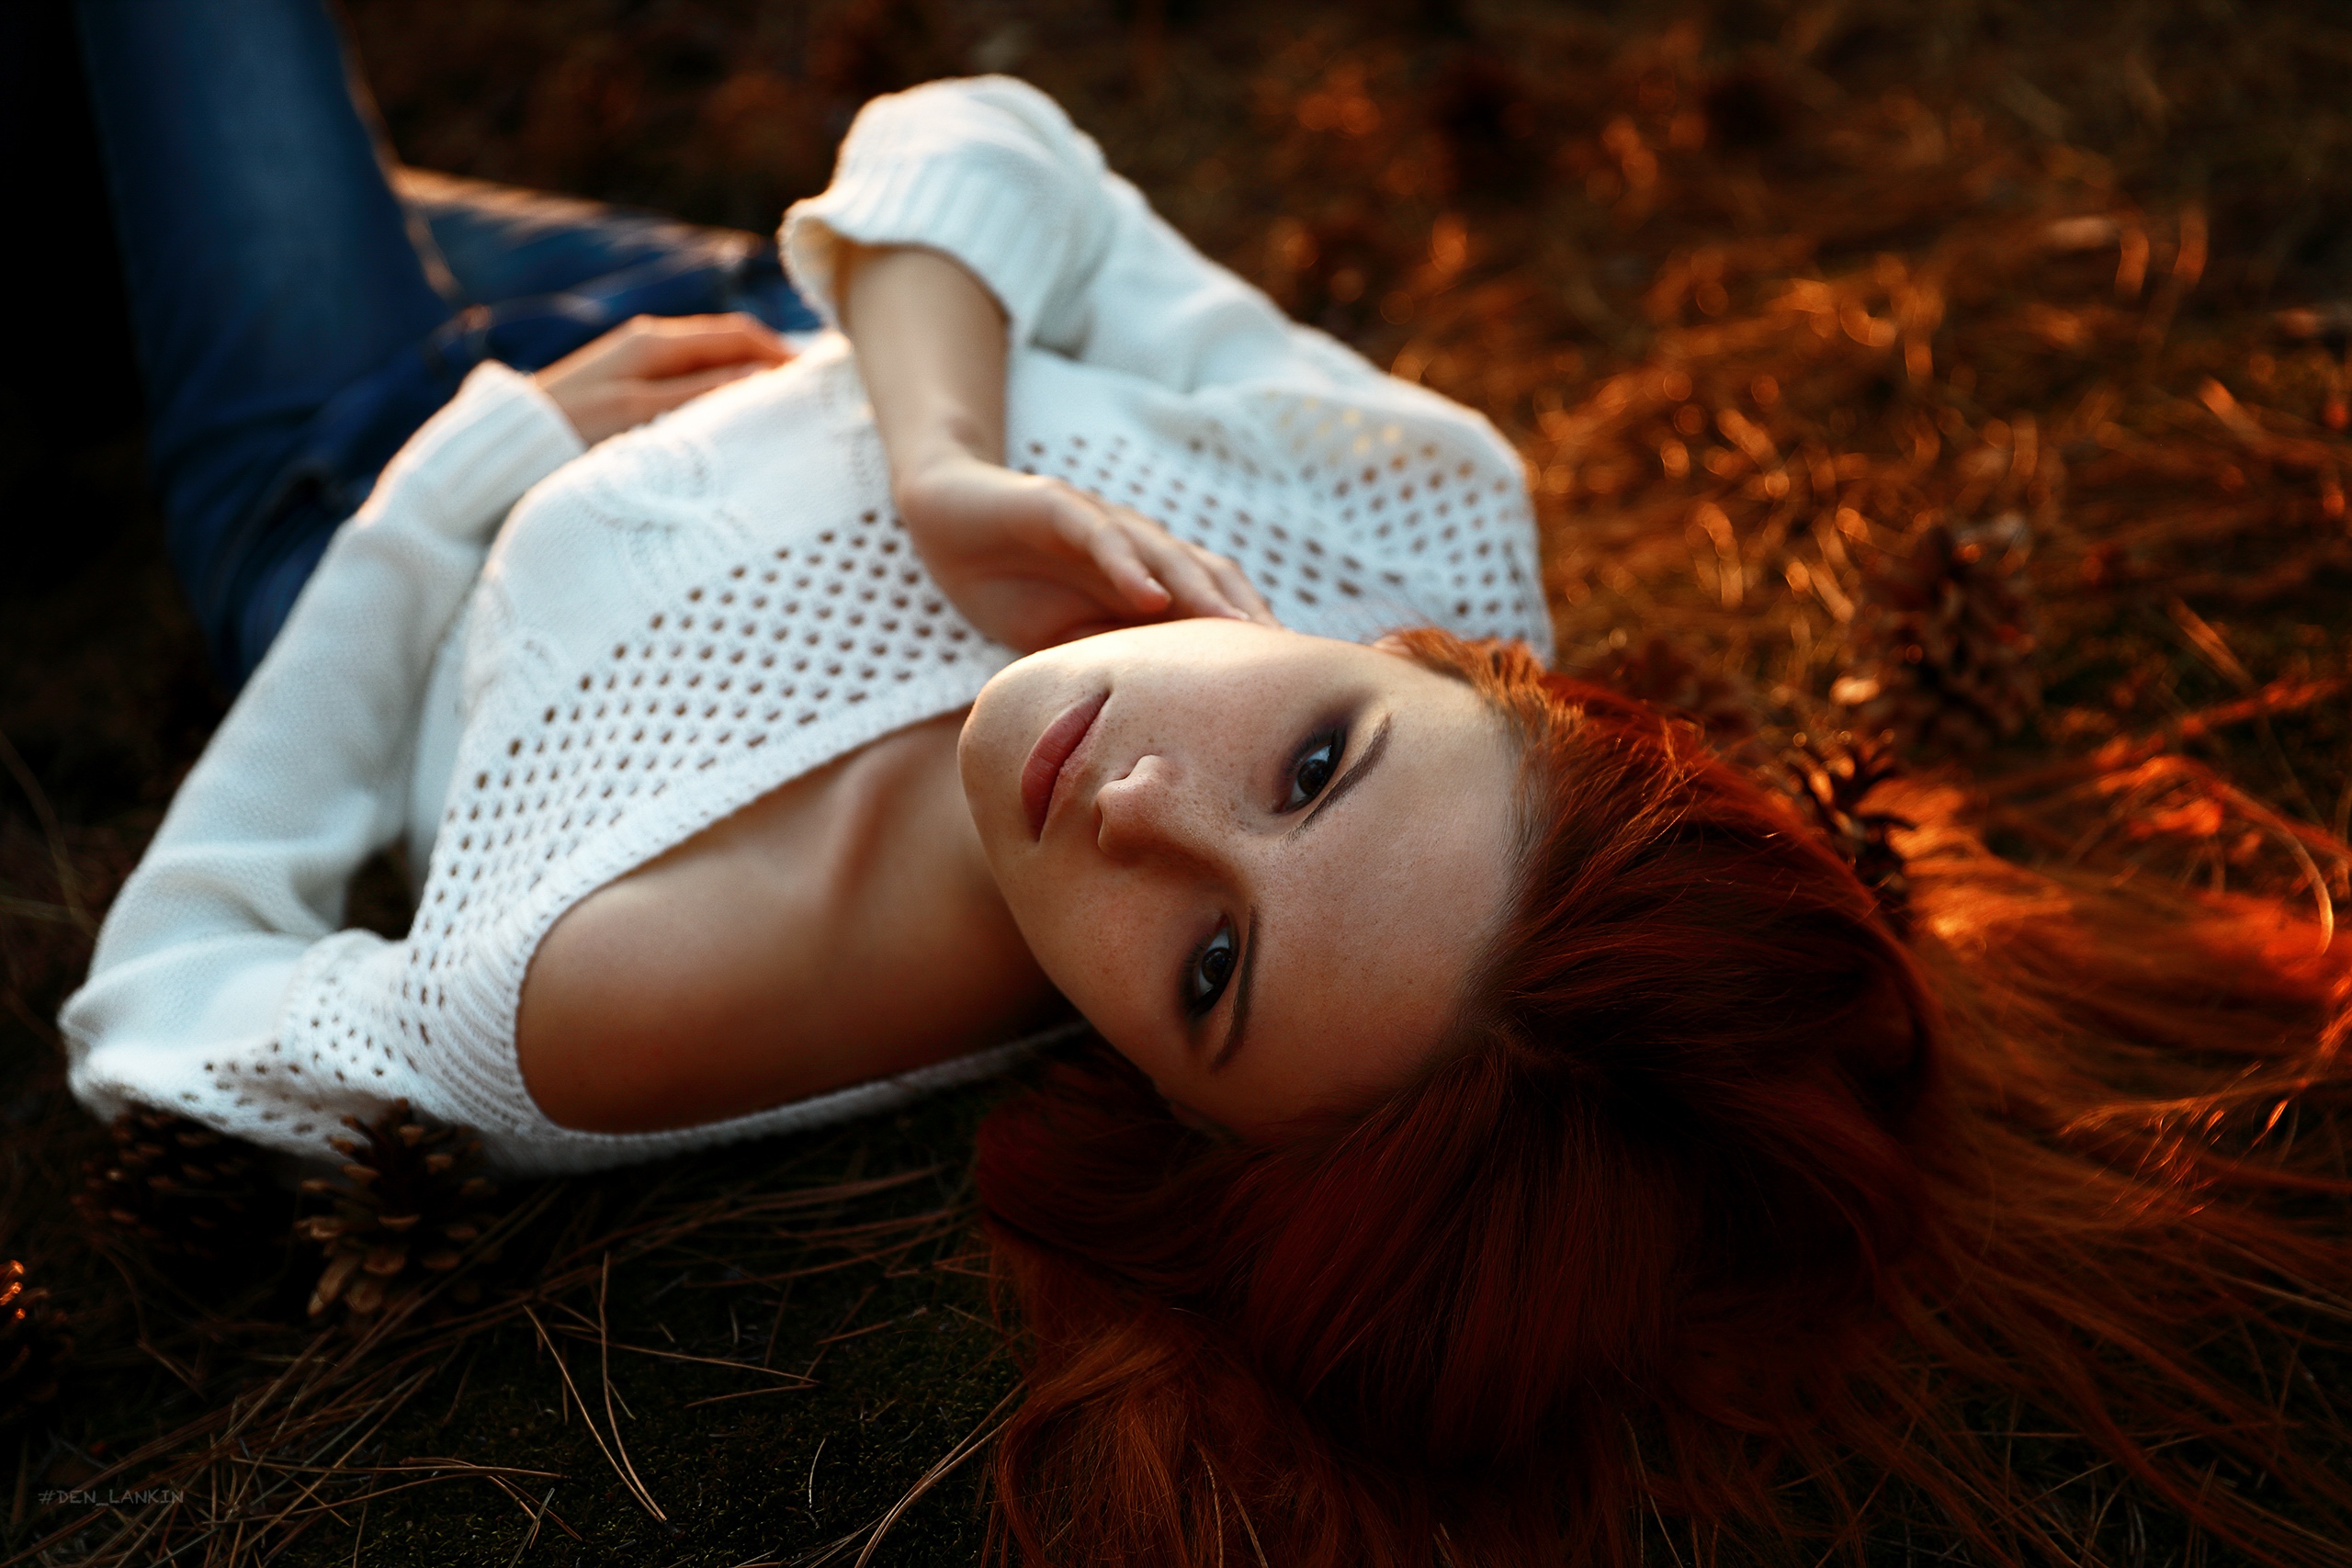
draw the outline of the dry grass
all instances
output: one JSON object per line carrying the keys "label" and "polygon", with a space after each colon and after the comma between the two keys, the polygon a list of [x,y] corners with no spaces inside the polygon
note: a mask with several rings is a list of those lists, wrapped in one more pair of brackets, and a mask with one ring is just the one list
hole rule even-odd
{"label": "dry grass", "polygon": [[[1911,751],[1968,794],[1996,847],[2018,859],[2281,893],[2325,911],[2345,897],[2352,769],[2347,326],[2328,306],[2352,288],[2352,118],[2338,104],[2352,28],[2324,5],[2150,0],[2050,17],[1990,0],[1611,8],[1437,1],[1343,8],[1160,0],[850,0],[806,5],[352,2],[356,36],[397,142],[417,163],[650,204],[755,228],[822,180],[832,137],[865,94],[974,65],[1016,69],[1047,87],[1204,248],[1384,364],[1488,412],[1528,457],[1564,659],[1577,668],[1669,667],[1723,733],[1763,753],[1878,721],[1867,683],[1896,682],[1873,607],[1932,530],[2007,529],[2007,580],[2033,614],[2029,691],[1980,745]],[[303,1324],[301,1260],[281,1249],[243,1272],[198,1277],[85,1234],[62,1202],[99,1137],[58,1090],[51,1018],[104,909],[215,715],[118,429],[8,457],[10,475],[65,472],[119,528],[6,595],[0,648],[0,955],[6,961],[0,1250],[26,1258],[74,1318],[79,1358],[60,1405],[0,1446],[11,1551],[40,1562],[665,1561],[969,1561],[983,1448],[1014,1382],[985,1322],[960,1175],[982,1089],[885,1124],[512,1195],[510,1245],[474,1309],[422,1297],[358,1334]],[[2038,1517],[2103,1562],[2202,1562],[2207,1550],[2025,1411],[1989,1411]],[[1887,1498],[1867,1524],[1872,1562],[1945,1558],[1951,1546]],[[2318,1350],[2216,1348],[2246,1379],[2308,1382]],[[38,1501],[53,1488],[139,1490],[166,1500],[87,1508]],[[1659,1561],[1708,1553],[1659,1521]]]}
{"label": "dry grass", "polygon": [[[625,1179],[546,1183],[512,1196],[498,1228],[495,1262],[474,1261],[374,1316],[298,1327],[304,1260],[283,1260],[269,1286],[221,1296],[132,1247],[105,1245],[126,1313],[84,1312],[80,1334],[97,1351],[74,1387],[100,1397],[135,1371],[165,1372],[189,1393],[179,1419],[153,1421],[153,1435],[99,1449],[69,1413],[45,1459],[28,1441],[19,1465],[41,1462],[43,1491],[61,1484],[97,1501],[45,1507],[18,1524],[18,1558],[93,1562],[309,1561],[300,1547],[321,1525],[335,1526],[332,1555],[356,1550],[366,1516],[388,1500],[453,1484],[513,1508],[511,1536],[613,1540],[614,1529],[675,1540],[671,1514],[699,1490],[695,1449],[676,1429],[715,1429],[745,1401],[806,1400],[836,1347],[888,1333],[929,1330],[974,1305],[968,1195],[957,1173],[909,1164],[897,1147],[888,1175],[858,1176],[878,1142],[870,1128],[772,1156],[708,1160]],[[538,1433],[526,1457],[462,1458],[471,1399],[499,1415],[522,1403],[555,1416],[560,1435]],[[956,1327],[967,1362],[924,1393],[966,1404],[1008,1394],[1012,1378],[976,1320]],[[846,1541],[865,1546],[888,1508],[854,1502],[828,1515],[861,1523]],[[509,1358],[503,1391],[469,1383],[485,1348]],[[668,1404],[651,1454],[633,1400]],[[452,1309],[449,1297],[469,1280],[489,1285],[479,1306]],[[555,1501],[566,1483],[596,1485],[583,1511]],[[861,1478],[861,1489],[899,1497],[886,1478]],[[119,1435],[137,1406],[108,1411]],[[735,1325],[711,1349],[714,1316]],[[511,1365],[517,1340],[529,1348],[525,1368]]]}

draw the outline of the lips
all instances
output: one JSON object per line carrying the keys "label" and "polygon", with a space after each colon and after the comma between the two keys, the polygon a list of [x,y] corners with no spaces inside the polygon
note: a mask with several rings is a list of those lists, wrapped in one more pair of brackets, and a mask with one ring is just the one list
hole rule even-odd
{"label": "lips", "polygon": [[1080,746],[1107,699],[1107,692],[1088,698],[1066,710],[1043,731],[1023,765],[1021,781],[1022,800],[1033,838],[1040,837],[1069,761]]}

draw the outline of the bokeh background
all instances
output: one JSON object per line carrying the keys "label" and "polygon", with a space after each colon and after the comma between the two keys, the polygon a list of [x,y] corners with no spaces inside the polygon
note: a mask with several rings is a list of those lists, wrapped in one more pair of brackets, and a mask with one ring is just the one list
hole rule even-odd
{"label": "bokeh background", "polygon": [[[1886,731],[1907,765],[1965,784],[2002,852],[2328,903],[2347,894],[2340,846],[2352,806],[2352,545],[2344,502],[2352,303],[2352,17],[2326,0],[1734,0],[1682,5],[1469,0],[345,0],[357,52],[398,155],[420,166],[582,194],[762,231],[825,180],[838,136],[866,96],[940,74],[1009,70],[1050,91],[1196,244],[1378,363],[1487,412],[1527,457],[1564,661],[1679,705],[1758,762]],[[0,442],[0,1251],[44,1297],[0,1338],[0,1541],[54,1562],[792,1562],[873,1524],[989,1427],[1015,1382],[974,1257],[964,1164],[989,1086],[885,1122],[612,1179],[500,1194],[509,1246],[478,1268],[484,1305],[420,1314],[396,1335],[304,1317],[319,1258],[270,1210],[221,1258],[176,1258],[74,1199],[125,1152],[62,1094],[53,1019],[102,914],[224,704],[167,574],[141,466],[135,370],[62,7],[13,8],[0,73],[13,200]],[[2199,1561],[2202,1548],[2057,1438],[2020,1437],[2017,1462],[2053,1517],[2121,1562]],[[876,1552],[881,1562],[970,1562],[984,1535],[983,1453],[920,1491]],[[1906,1562],[1947,1551],[1930,1518],[1883,1498],[1873,1557]],[[404,925],[398,876],[378,867],[356,896],[355,919]],[[43,1502],[71,1488],[148,1499]]]}

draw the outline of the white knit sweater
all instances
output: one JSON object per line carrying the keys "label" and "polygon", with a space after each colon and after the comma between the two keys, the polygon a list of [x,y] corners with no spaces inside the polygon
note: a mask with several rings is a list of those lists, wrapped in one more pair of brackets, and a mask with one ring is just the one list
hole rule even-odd
{"label": "white knit sweater", "polygon": [[[896,729],[965,707],[1012,653],[976,634],[931,582],[891,508],[883,454],[845,341],[829,333],[793,365],[739,382],[589,452],[527,378],[489,364],[410,442],[328,551],[272,649],[211,740],[103,926],[88,980],[62,1010],[74,1092],[102,1116],[133,1101],[170,1109],[289,1154],[319,1156],[342,1118],[404,1098],[427,1115],[476,1128],[495,1162],[514,1171],[580,1170],[863,1113],[993,1067],[1001,1051],[680,1132],[607,1135],[557,1127],[528,1097],[512,1030],[526,965],[553,922],[582,897],[786,782]],[[788,212],[782,238],[796,282],[829,313],[836,243],[925,245],[960,260],[991,288],[1010,316],[1009,460],[1126,504],[1238,560],[1291,626],[1357,637],[1418,620],[1549,646],[1531,514],[1515,454],[1477,414],[1379,372],[1188,247],[1047,98],[1014,80],[939,83],[869,104],[846,139],[832,186]],[[414,924],[401,942],[340,927],[353,870],[404,831],[422,878]]]}

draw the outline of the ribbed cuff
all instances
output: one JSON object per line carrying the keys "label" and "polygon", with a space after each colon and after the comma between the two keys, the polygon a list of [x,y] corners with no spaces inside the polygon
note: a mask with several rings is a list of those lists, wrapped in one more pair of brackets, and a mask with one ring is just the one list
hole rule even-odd
{"label": "ribbed cuff", "polygon": [[[977,103],[933,100],[935,86],[869,107],[867,124],[855,130],[834,182],[824,193],[796,204],[786,214],[780,239],[792,280],[834,326],[839,324],[835,259],[841,240],[866,245],[915,245],[944,253],[967,267],[989,288],[1011,319],[1015,344],[1032,342],[1039,318],[1083,241],[1067,172],[1056,166],[1050,148],[1025,141],[1033,133],[1009,115]],[[979,118],[967,137],[956,138],[957,110]]]}
{"label": "ribbed cuff", "polygon": [[474,542],[489,532],[526,491],[547,475],[586,450],[566,416],[530,378],[495,361],[485,361],[469,373],[455,398],[420,429],[383,475],[366,512],[395,493],[406,494],[421,520],[442,536],[463,542]]}

